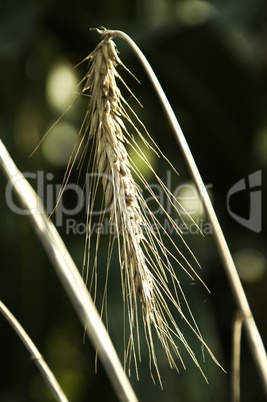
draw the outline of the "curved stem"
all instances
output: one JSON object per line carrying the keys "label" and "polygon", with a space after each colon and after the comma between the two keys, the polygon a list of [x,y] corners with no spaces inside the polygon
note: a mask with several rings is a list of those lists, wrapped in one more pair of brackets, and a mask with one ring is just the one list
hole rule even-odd
{"label": "curved stem", "polygon": [[115,30],[104,30],[99,32],[105,35],[117,36],[122,38],[128,43],[135,53],[146,71],[157,94],[161,102],[175,136],[180,146],[189,169],[203,203],[206,213],[213,228],[214,237],[217,244],[218,250],[222,261],[237,305],[244,317],[244,324],[250,348],[259,372],[264,388],[265,393],[267,397],[267,363],[266,352],[244,291],[239,277],[231,254],[212,204],[192,154],[184,135],[171,106],[151,66],[145,56],[136,44],[128,35],[121,31]]}
{"label": "curved stem", "polygon": [[50,388],[54,394],[57,400],[61,402],[68,402],[68,400],[50,369],[42,356],[28,335],[20,324],[0,299],[0,311],[18,335],[21,340],[29,352],[36,365],[39,369],[43,377]]}
{"label": "curved stem", "polygon": [[125,373],[108,334],[89,293],[77,268],[56,229],[52,222],[48,219],[41,201],[26,179],[17,168],[0,139],[0,165],[9,180],[9,184],[15,191],[25,209],[25,215],[29,215],[32,225],[55,269],[85,329],[100,358],[120,401],[125,402],[137,402],[137,399]]}

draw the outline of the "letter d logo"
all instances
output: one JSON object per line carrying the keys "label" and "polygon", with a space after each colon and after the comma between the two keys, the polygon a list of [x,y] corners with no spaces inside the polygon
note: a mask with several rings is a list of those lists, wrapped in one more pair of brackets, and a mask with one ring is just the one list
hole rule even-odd
{"label": "letter d logo", "polygon": [[[262,193],[259,187],[262,183],[262,174],[261,169],[249,175],[248,178],[249,187],[247,189],[245,179],[242,179],[233,185],[228,192],[227,197],[227,208],[229,213],[237,222],[251,230],[258,233],[261,232],[262,226]],[[250,191],[249,192],[250,201],[249,206],[249,218],[247,219],[236,214],[231,210],[229,201],[231,196],[239,192],[246,190]],[[254,188],[257,187],[257,189]]]}

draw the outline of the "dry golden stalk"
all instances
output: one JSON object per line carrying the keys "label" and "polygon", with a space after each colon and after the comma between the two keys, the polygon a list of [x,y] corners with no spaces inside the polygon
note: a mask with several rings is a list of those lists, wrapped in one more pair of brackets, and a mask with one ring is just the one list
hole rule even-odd
{"label": "dry golden stalk", "polygon": [[[130,157],[125,147],[125,143],[134,150],[151,169],[173,207],[177,209],[177,202],[155,172],[134,138],[127,129],[126,124],[144,141],[146,146],[151,149],[158,155],[163,155],[144,128],[138,118],[122,95],[117,83],[118,80],[131,92],[116,69],[118,65],[127,70],[121,61],[111,35],[104,32],[104,37],[97,47],[84,61],[89,61],[89,71],[81,82],[85,84],[82,92],[88,92],[90,97],[89,106],[80,133],[77,145],[70,160],[66,175],[66,182],[77,158],[80,158],[79,166],[83,165],[89,152],[90,140],[93,144],[93,151],[90,157],[95,175],[91,185],[90,198],[88,208],[88,229],[84,264],[94,278],[97,268],[97,257],[100,235],[97,233],[96,250],[92,250],[91,237],[92,213],[99,183],[102,182],[103,192],[103,210],[98,221],[102,223],[108,213],[110,226],[113,230],[109,244],[108,273],[111,255],[115,240],[117,240],[122,281],[123,299],[126,307],[124,310],[129,322],[129,339],[125,341],[125,361],[129,371],[133,357],[137,375],[138,373],[137,362],[140,358],[139,319],[138,297],[140,301],[146,341],[149,349],[151,374],[154,367],[161,384],[154,341],[155,334],[165,350],[169,364],[178,370],[176,362],[177,356],[184,366],[176,341],[180,340],[204,376],[195,354],[184,337],[171,311],[174,307],[182,319],[192,330],[209,352],[214,360],[218,363],[203,340],[171,263],[174,262],[187,272],[190,278],[199,277],[162,225],[149,209],[141,192],[132,175],[133,170],[141,182],[161,208],[177,235],[181,236],[180,229],[158,200],[141,173]],[[175,257],[163,243],[162,232],[175,249],[179,257]],[[130,118],[128,110],[146,132],[147,141]],[[90,254],[94,255],[93,268],[91,265]],[[187,313],[187,318],[180,305],[183,304]],[[105,304],[106,295],[103,298]]]}

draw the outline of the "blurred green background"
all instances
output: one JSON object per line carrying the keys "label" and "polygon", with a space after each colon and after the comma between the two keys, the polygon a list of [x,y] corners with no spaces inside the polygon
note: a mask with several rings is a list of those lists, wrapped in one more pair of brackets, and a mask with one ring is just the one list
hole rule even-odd
{"label": "blurred green background", "polygon": [[[90,53],[99,41],[99,35],[88,28],[104,26],[125,31],[137,42],[151,63],[175,111],[204,180],[209,187],[215,209],[238,267],[245,290],[264,342],[267,343],[267,316],[266,231],[257,233],[241,225],[231,217],[227,208],[227,193],[235,183],[258,170],[262,170],[262,230],[265,226],[264,203],[266,192],[265,179],[267,164],[267,4],[265,0],[215,1],[140,0],[56,1],[0,1],[0,133],[3,141],[20,170],[29,173],[43,172],[48,184],[56,186],[62,182],[73,142],[83,118],[85,102],[68,112],[33,156],[29,157],[36,145],[68,105],[66,97],[86,72],[86,65],[71,69]],[[84,339],[84,331],[26,217],[13,213],[5,201],[6,178],[1,173],[0,297],[21,323],[43,354],[71,402],[118,400],[100,363],[95,374],[95,353],[89,341]],[[144,344],[139,382],[132,373],[131,381],[140,401],[181,401],[185,402],[230,401],[231,352],[231,334],[236,307],[212,237],[190,234],[185,237],[203,267],[201,275],[211,290],[210,295],[199,285],[192,286],[187,280],[183,285],[203,335],[228,374],[224,374],[208,357],[199,352],[209,380],[208,386],[185,354],[187,369],[179,374],[169,369],[158,350],[164,390],[153,384],[149,374],[147,352]],[[43,380],[21,343],[4,318],[0,317],[0,402],[49,401],[53,399]],[[145,108],[131,103],[163,151],[171,160],[180,174],[174,187],[191,181],[188,171],[160,105],[141,66],[127,45],[118,38],[117,43],[123,61],[141,82],[141,87],[129,76],[126,80]],[[265,400],[257,371],[243,333],[241,363],[241,401]],[[110,324],[113,340],[121,357],[122,312],[118,299],[121,281],[111,280],[110,287]],[[84,245],[84,234],[66,233],[66,216],[58,229],[77,265],[81,270]],[[243,191],[231,199],[231,211],[248,219],[250,193]],[[74,193],[63,198],[69,208],[75,203]],[[154,167],[165,177],[167,167],[159,164]],[[35,189],[38,181],[32,175],[29,180]],[[110,269],[119,272],[116,259]],[[83,222],[82,212],[78,218]]]}

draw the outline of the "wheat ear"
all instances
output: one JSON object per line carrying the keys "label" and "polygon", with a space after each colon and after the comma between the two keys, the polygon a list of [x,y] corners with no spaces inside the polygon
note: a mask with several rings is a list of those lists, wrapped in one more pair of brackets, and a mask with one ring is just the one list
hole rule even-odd
{"label": "wheat ear", "polygon": [[[101,31],[104,35],[103,39],[92,53],[83,61],[89,61],[89,71],[81,82],[84,86],[82,93],[88,92],[90,99],[88,109],[80,131],[77,144],[70,159],[66,174],[66,181],[77,159],[79,158],[79,167],[86,163],[92,166],[94,174],[91,184],[88,208],[88,228],[84,264],[89,272],[91,268],[91,277],[96,278],[98,247],[101,239],[98,232],[94,251],[91,242],[92,214],[99,185],[102,181],[104,210],[98,221],[103,224],[104,217],[108,216],[111,229],[107,268],[108,273],[112,249],[117,239],[118,245],[125,315],[128,315],[129,329],[129,336],[125,341],[125,363],[130,371],[132,359],[138,376],[138,360],[140,360],[139,317],[138,297],[140,301],[146,341],[148,346],[152,379],[154,366],[160,384],[161,382],[154,342],[155,333],[165,351],[170,366],[178,370],[177,356],[184,366],[180,351],[177,345],[177,339],[181,342],[204,375],[195,353],[188,344],[171,310],[175,309],[205,347],[215,361],[219,364],[203,340],[173,267],[173,263],[181,267],[191,279],[200,278],[162,225],[149,209],[140,189],[133,179],[132,170],[137,175],[142,185],[146,188],[162,210],[175,232],[184,242],[179,227],[163,207],[126,150],[125,144],[138,154],[153,172],[171,204],[177,211],[177,201],[154,171],[135,139],[129,130],[134,130],[141,140],[158,155],[162,154],[122,94],[118,86],[118,80],[133,95],[117,71],[118,65],[128,71],[120,59],[111,35]],[[176,250],[177,257],[165,246],[162,233]],[[130,118],[131,113],[147,135],[147,140]],[[94,279],[92,279],[90,287],[92,291]],[[87,156],[92,148],[90,156],[88,163]]]}

